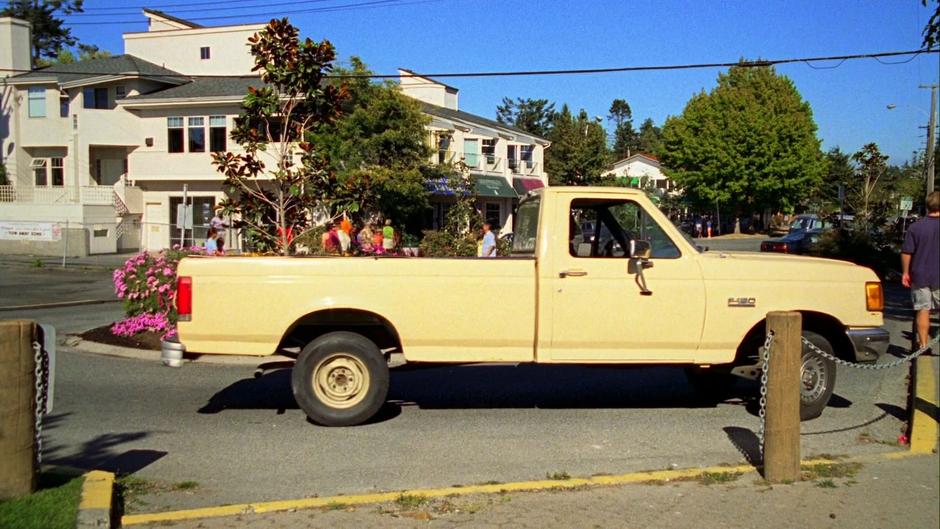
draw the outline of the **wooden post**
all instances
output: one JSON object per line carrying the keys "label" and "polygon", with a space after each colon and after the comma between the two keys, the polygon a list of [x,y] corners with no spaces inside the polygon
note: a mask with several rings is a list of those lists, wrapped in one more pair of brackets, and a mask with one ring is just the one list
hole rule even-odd
{"label": "wooden post", "polygon": [[34,359],[32,343],[36,334],[34,322],[22,320],[10,321],[0,321],[0,501],[28,494],[35,490],[37,477],[35,465],[36,456],[34,413],[35,402]]}
{"label": "wooden post", "polygon": [[766,404],[764,455],[764,477],[767,481],[775,483],[798,480],[800,476],[800,374],[802,345],[801,340],[802,322],[801,313],[776,311],[767,314],[767,329],[775,334],[769,359]]}

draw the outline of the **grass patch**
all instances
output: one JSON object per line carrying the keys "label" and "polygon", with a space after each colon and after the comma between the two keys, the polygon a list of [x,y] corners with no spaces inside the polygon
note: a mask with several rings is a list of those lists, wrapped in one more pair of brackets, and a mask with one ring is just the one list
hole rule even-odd
{"label": "grass patch", "polygon": [[834,462],[832,463],[821,463],[810,465],[803,465],[801,468],[804,480],[813,480],[823,478],[854,478],[862,467],[861,463],[853,462]]}
{"label": "grass patch", "polygon": [[54,474],[41,474],[39,481],[39,490],[32,494],[11,500],[0,502],[0,527],[23,529],[73,529],[75,526],[82,485],[84,478]]}
{"label": "grass patch", "polygon": [[185,491],[194,490],[199,487],[199,483],[195,481],[183,481],[173,485],[170,490],[179,491]]}
{"label": "grass patch", "polygon": [[836,488],[837,486],[833,480],[831,479],[825,479],[816,483],[816,486],[820,488]]}
{"label": "grass patch", "polygon": [[400,507],[405,508],[414,509],[419,507],[428,503],[428,498],[422,495],[401,494],[396,500],[396,502]]}
{"label": "grass patch", "polygon": [[704,485],[710,485],[730,483],[736,481],[742,474],[738,472],[705,472],[697,479]]}
{"label": "grass patch", "polygon": [[550,480],[560,480],[558,481],[566,480],[570,480],[571,476],[565,471],[555,472],[546,473],[546,478]]}
{"label": "grass patch", "polygon": [[340,502],[330,502],[321,508],[321,510],[326,511],[332,511],[343,510],[347,508],[347,504]]}
{"label": "grass patch", "polygon": [[159,488],[157,483],[153,481],[140,478],[132,474],[126,474],[116,478],[115,482],[116,490],[119,501],[123,504],[125,509],[143,507],[148,504],[139,497],[155,491]]}

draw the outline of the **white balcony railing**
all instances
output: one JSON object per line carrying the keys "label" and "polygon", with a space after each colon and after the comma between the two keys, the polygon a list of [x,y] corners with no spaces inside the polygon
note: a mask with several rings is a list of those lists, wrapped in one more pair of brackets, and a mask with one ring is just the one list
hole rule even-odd
{"label": "white balcony railing", "polygon": [[[89,205],[115,205],[115,192],[112,186],[82,186],[78,187],[68,186],[19,186],[5,185],[0,187],[0,202],[8,202],[42,204],[58,204],[77,203]],[[125,191],[138,189],[126,186]]]}

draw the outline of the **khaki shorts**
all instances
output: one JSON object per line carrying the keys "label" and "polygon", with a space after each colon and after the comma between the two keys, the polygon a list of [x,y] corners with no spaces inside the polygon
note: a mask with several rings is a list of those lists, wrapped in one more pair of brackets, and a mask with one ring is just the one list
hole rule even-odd
{"label": "khaki shorts", "polygon": [[911,288],[911,296],[914,310],[940,310],[940,289],[932,289],[928,287]]}

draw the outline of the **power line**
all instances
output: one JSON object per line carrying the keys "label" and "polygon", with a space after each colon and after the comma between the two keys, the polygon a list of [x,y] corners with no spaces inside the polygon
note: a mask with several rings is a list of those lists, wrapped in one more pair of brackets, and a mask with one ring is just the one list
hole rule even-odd
{"label": "power line", "polygon": [[[288,15],[349,11],[365,9],[373,9],[383,7],[394,7],[421,4],[442,1],[440,0],[412,0],[408,1],[394,0],[371,0],[362,2],[315,8],[296,10],[289,10],[273,12],[269,11],[253,13],[247,13],[236,15],[226,15],[186,18],[189,22],[252,18],[261,18],[282,17]],[[136,20],[117,20],[94,22],[76,22],[66,21],[65,24],[69,26],[92,26],[138,24],[145,23],[146,20],[134,19]]]}
{"label": "power line", "polygon": [[[175,9],[170,13],[165,14],[173,16],[179,13],[197,12],[201,13],[219,11],[227,11],[253,9],[262,9],[265,14],[271,11],[266,8],[290,5],[318,4],[326,2],[335,2],[339,0],[296,0],[292,2],[263,2],[259,5],[257,0],[242,0],[238,3],[250,3],[254,5],[236,6],[228,5],[235,2],[227,2],[223,5],[217,2],[210,4],[197,4],[205,7]],[[123,11],[108,13],[73,13],[66,15],[66,24],[72,23],[67,20],[71,18],[84,19],[91,17],[109,17],[140,14],[142,9],[130,10],[125,7],[116,9],[122,9]],[[186,20],[207,20],[212,17],[199,17]],[[119,21],[104,21],[100,23],[119,23]],[[194,4],[179,4],[183,6],[191,6]],[[345,6],[325,6],[328,8]],[[255,16],[249,14],[239,16]],[[385,0],[389,2],[398,0]]]}
{"label": "power line", "polygon": [[[219,2],[215,1],[204,2],[184,1],[185,2],[158,4],[124,5],[119,7],[101,7],[93,6],[83,7],[83,12],[94,11],[121,11],[136,10],[131,13],[136,13],[143,9],[157,9],[183,7],[206,6],[206,7],[219,6]],[[260,0],[225,0],[225,5],[248,3],[256,3]],[[330,1],[328,0],[318,0],[321,1]]]}
{"label": "power line", "polygon": [[[912,56],[910,60],[893,62],[878,61],[887,66],[907,63],[921,54],[940,54],[940,50],[922,49],[915,50],[832,56],[774,59],[762,59],[750,61],[718,62],[652,66],[632,66],[607,68],[507,71],[452,72],[398,74],[329,74],[325,78],[344,79],[436,78],[506,77],[599,74],[633,72],[688,70],[733,67],[764,67],[784,64],[821,62],[826,61],[842,61],[829,69],[836,68],[848,60],[877,59],[884,57]],[[2,72],[21,73],[75,74],[90,75],[137,75],[143,78],[169,78],[176,77],[196,79],[229,78],[256,78],[256,75],[228,75],[142,74],[135,72],[115,72],[73,71],[55,70],[55,65],[39,70],[31,70],[0,68]]]}

